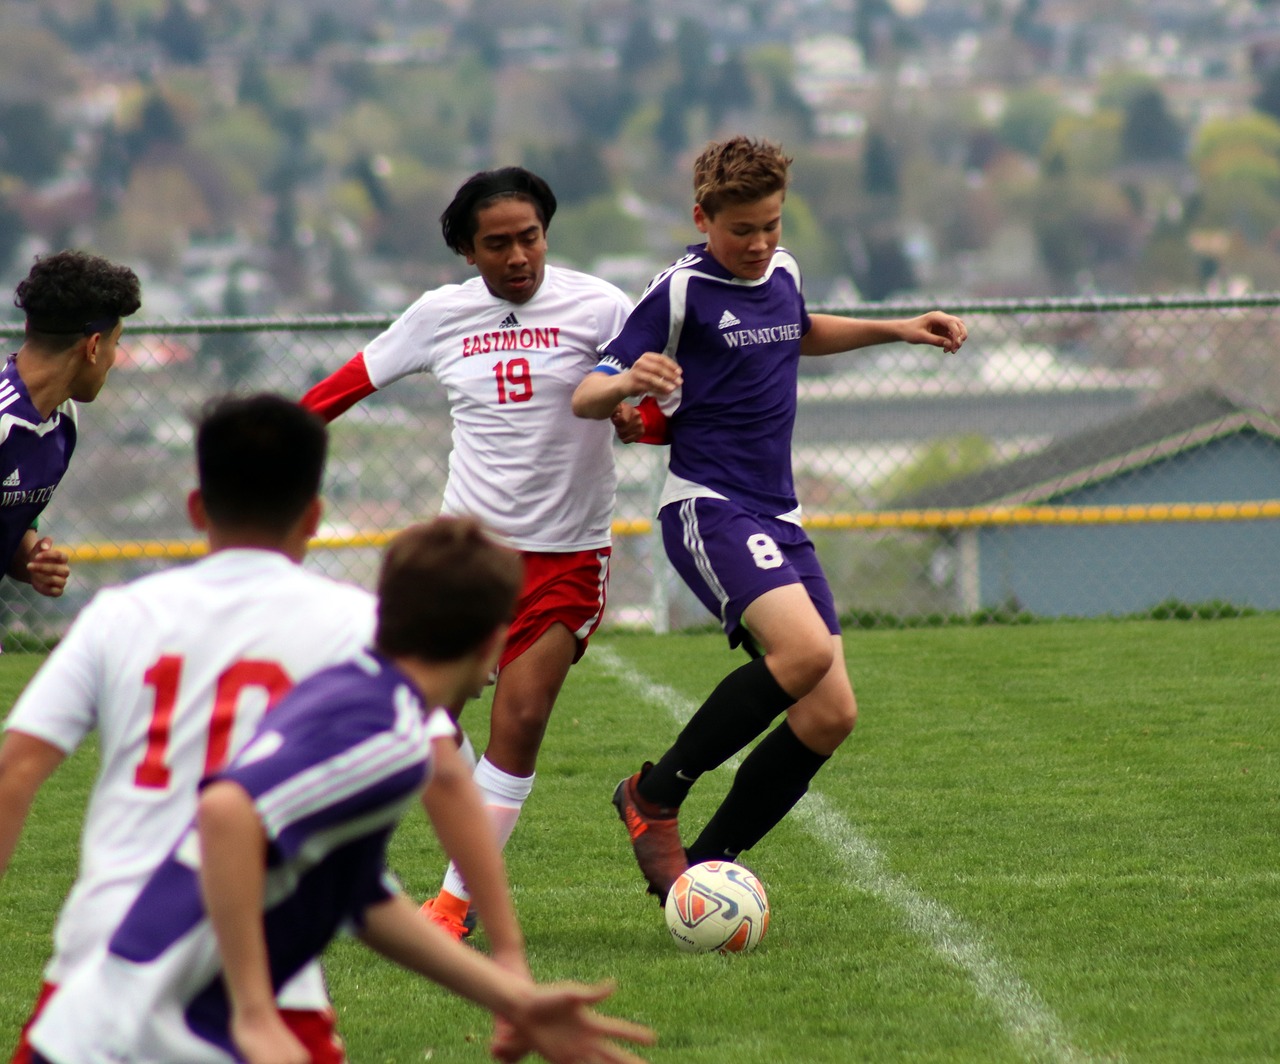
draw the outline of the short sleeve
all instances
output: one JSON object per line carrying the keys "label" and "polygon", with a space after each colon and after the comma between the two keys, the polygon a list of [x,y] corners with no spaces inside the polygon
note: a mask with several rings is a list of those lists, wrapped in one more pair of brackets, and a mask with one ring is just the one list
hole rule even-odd
{"label": "short sleeve", "polygon": [[363,352],[365,368],[372,384],[379,390],[409,374],[433,371],[434,340],[447,294],[457,290],[459,286],[453,285],[425,293],[385,330],[366,345]]}
{"label": "short sleeve", "polygon": [[608,372],[628,369],[645,353],[651,351],[663,352],[668,344],[671,325],[670,307],[666,286],[656,286],[648,291],[621,325],[617,334],[602,346],[599,368]]}
{"label": "short sleeve", "polygon": [[72,753],[87,734],[96,727],[103,672],[102,658],[109,645],[107,641],[111,634],[129,630],[121,623],[110,592],[100,594],[84,609],[21,695],[5,723],[5,729],[19,731],[50,743],[68,754]]}

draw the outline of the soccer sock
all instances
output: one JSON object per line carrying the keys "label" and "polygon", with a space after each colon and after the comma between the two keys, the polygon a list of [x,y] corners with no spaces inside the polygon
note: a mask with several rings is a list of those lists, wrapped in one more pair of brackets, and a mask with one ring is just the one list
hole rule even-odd
{"label": "soccer sock", "polygon": [[[504,847],[513,832],[525,801],[531,792],[536,774],[525,777],[514,776],[496,767],[485,757],[481,757],[475,768],[473,777],[481,791],[500,849]],[[462,878],[455,865],[451,862],[446,872],[442,889],[458,899],[469,899],[470,895]]]}
{"label": "soccer sock", "polygon": [[783,721],[743,760],[728,794],[701,833],[687,851],[691,865],[713,859],[736,860],[738,854],[759,842],[794,806],[806,792],[813,777],[831,756],[813,752],[798,739],[787,721]]}
{"label": "soccer sock", "polygon": [[763,659],[759,658],[742,665],[722,680],[682,730],[672,746],[638,783],[637,790],[641,797],[659,806],[679,807],[700,774],[717,767],[752,741],[780,714],[797,701],[779,686]]}

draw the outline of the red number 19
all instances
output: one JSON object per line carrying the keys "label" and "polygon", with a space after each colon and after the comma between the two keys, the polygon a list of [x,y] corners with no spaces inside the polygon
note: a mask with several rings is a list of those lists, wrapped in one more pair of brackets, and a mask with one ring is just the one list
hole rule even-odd
{"label": "red number 19", "polygon": [[530,364],[525,357],[512,358],[507,363],[499,362],[492,367],[496,380],[499,406],[508,402],[523,402],[531,399],[533,391]]}

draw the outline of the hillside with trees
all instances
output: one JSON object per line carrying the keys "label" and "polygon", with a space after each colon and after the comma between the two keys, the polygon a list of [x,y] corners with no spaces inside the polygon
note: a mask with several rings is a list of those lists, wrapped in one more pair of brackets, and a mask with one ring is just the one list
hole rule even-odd
{"label": "hillside with trees", "polygon": [[516,5],[490,0],[8,0],[0,10],[0,268],[15,282],[39,251],[80,244],[138,265],[146,277],[149,316],[385,310],[466,268],[442,246],[435,219],[462,177],[482,167],[521,162],[548,177],[562,202],[551,233],[556,258],[606,275],[633,291],[695,235],[688,221],[690,159],[707,139],[738,131],[780,140],[797,159],[784,236],[806,266],[811,300],[1266,290],[1280,289],[1280,5],[1242,0],[833,0],[829,4],[754,0],[534,0]]}

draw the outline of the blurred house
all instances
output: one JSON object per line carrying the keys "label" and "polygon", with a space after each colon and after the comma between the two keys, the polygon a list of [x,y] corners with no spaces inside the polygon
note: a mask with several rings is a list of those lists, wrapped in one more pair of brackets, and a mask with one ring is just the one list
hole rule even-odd
{"label": "blurred house", "polygon": [[[1138,613],[1172,600],[1188,604],[1220,603],[1262,609],[1280,609],[1280,520],[1260,519],[1139,522],[1112,524],[1003,525],[960,529],[945,534],[946,543],[932,567],[938,578],[953,582],[962,612],[1013,607],[1041,616],[1094,616]],[[1059,439],[1037,452],[917,494],[900,502],[903,509],[939,509],[1003,506],[1107,506],[1249,502],[1280,499],[1280,421],[1273,415],[1215,390],[1201,390]]]}

